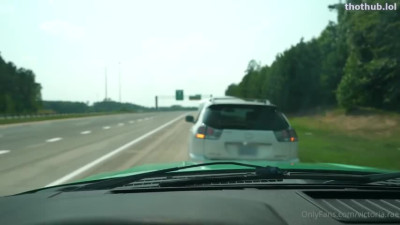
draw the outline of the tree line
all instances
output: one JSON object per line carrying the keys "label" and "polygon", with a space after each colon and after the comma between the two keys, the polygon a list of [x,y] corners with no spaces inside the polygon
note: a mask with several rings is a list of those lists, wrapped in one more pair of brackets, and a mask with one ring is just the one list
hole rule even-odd
{"label": "tree line", "polygon": [[17,113],[29,113],[36,112],[40,108],[41,98],[41,85],[35,81],[35,75],[33,71],[28,69],[23,68],[19,68],[11,62],[7,62],[0,56],[0,113],[4,114],[6,113],[10,114]]}
{"label": "tree line", "polygon": [[[400,11],[345,11],[345,4],[330,5],[328,9],[335,10],[338,14],[337,22],[330,22],[318,37],[305,42],[302,38],[299,43],[291,47],[282,53],[278,54],[271,65],[261,65],[254,60],[251,60],[240,83],[228,85],[225,95],[247,98],[266,98],[286,112],[297,112],[322,106],[330,106],[339,105],[349,111],[359,107],[369,107],[389,110],[400,111]],[[365,2],[369,4],[376,4],[376,1],[347,0],[347,3],[358,4]],[[397,2],[387,0],[388,4]]]}
{"label": "tree line", "polygon": [[[91,105],[87,103],[83,102],[61,101],[43,101],[42,104],[42,111],[50,114],[55,113],[79,113],[102,112],[144,112],[155,111],[157,110],[153,107],[147,107],[135,104],[129,103],[122,103],[113,101],[110,99],[106,99],[100,102],[96,102]],[[178,105],[173,105],[169,107],[158,107],[157,111],[176,111],[195,110],[198,108],[194,107],[185,107]]]}
{"label": "tree line", "polygon": [[[0,54],[0,115],[27,114],[33,114],[40,113],[44,114],[65,113],[78,113],[101,112],[123,112],[154,111],[155,108],[141,106],[136,104],[128,103],[122,103],[114,101],[110,99],[105,99],[99,102],[96,102],[91,105],[88,104],[90,103],[69,101],[43,101],[41,97],[41,85],[35,81],[35,75],[33,71],[25,68],[18,68],[14,63],[5,61]],[[160,111],[193,110],[193,107],[184,107],[177,105],[169,107],[163,107],[156,109]]]}

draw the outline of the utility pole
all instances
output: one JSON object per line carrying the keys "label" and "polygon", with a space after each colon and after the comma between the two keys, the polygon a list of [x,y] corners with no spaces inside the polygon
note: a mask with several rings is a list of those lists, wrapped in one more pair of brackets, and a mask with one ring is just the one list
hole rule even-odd
{"label": "utility pole", "polygon": [[121,64],[119,61],[119,101],[121,104]]}
{"label": "utility pole", "polygon": [[155,109],[157,112],[158,108],[158,96],[155,96]]}
{"label": "utility pole", "polygon": [[107,101],[107,67],[105,67],[105,97],[104,101]]}

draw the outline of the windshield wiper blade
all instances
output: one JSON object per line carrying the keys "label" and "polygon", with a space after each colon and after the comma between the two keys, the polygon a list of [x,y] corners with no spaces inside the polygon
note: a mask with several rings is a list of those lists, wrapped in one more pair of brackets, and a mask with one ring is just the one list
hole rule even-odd
{"label": "windshield wiper blade", "polygon": [[269,178],[276,178],[281,177],[287,173],[287,172],[277,167],[265,166],[266,167],[251,164],[235,162],[231,162],[217,162],[203,163],[186,166],[168,168],[134,175],[124,177],[112,178],[104,180],[99,181],[95,183],[87,185],[77,189],[78,190],[92,190],[109,189],[122,186],[142,179],[152,177],[164,175],[170,175],[170,173],[186,169],[206,166],[219,165],[233,165],[254,168],[255,175],[261,176],[265,176]]}
{"label": "windshield wiper blade", "polygon": [[[139,181],[146,178],[150,178],[160,176],[166,176],[166,179],[159,183],[160,187],[187,185],[192,185],[199,184],[221,180],[225,181],[244,180],[247,178],[255,179],[300,179],[325,180],[322,184],[367,184],[391,179],[400,178],[400,173],[390,173],[366,175],[342,174],[335,174],[311,171],[305,171],[299,172],[288,170],[283,170],[278,167],[266,166],[262,166],[244,163],[226,161],[220,162],[201,163],[187,166],[175,167],[148,172],[122,177],[104,179],[81,187],[74,191],[87,190],[93,190],[110,189],[124,186],[131,183]],[[170,173],[186,169],[207,166],[211,166],[213,165],[234,165],[252,168],[255,170],[237,171],[246,174],[221,174],[216,176],[212,174],[200,177],[199,176],[175,178],[168,181],[170,175],[181,175],[179,174]]]}
{"label": "windshield wiper blade", "polygon": [[[368,184],[383,181],[387,181],[387,180],[400,178],[400,172],[395,172],[391,173],[387,173],[375,174],[365,175],[354,177],[350,180],[345,180],[346,184]],[[331,180],[324,183],[327,184],[338,184],[338,183],[342,184],[345,182],[342,180]]]}
{"label": "windshield wiper blade", "polygon": [[398,178],[400,178],[400,173],[391,173],[377,174],[363,175],[341,174],[329,174],[306,172],[292,172],[280,170],[274,171],[278,167],[268,167],[256,168],[255,173],[250,173],[239,175],[228,175],[208,176],[178,179],[160,182],[157,186],[162,187],[171,187],[184,186],[208,184],[220,184],[232,182],[236,182],[254,180],[268,180],[268,182],[276,181],[280,181],[283,179],[299,179],[322,180],[329,180],[325,182],[321,184],[366,184]]}
{"label": "windshield wiper blade", "polygon": [[395,172],[391,173],[387,173],[377,174],[367,175],[365,176],[366,180],[364,183],[372,183],[381,181],[385,181],[393,179],[397,179],[400,178],[400,172]]}
{"label": "windshield wiper blade", "polygon": [[[280,182],[284,179],[291,179],[314,180],[320,180],[322,184],[328,184],[333,181],[340,181],[340,184],[346,181],[352,182],[355,180],[361,180],[365,181],[367,178],[359,175],[339,174],[323,174],[325,173],[311,171],[301,172],[286,170],[286,171],[278,169],[274,167],[267,166],[262,168],[257,168],[253,171],[237,174],[221,174],[202,176],[182,176],[171,178],[173,179],[160,180],[156,182],[150,182],[152,187],[152,188],[157,187],[161,188],[168,187],[181,187],[185,186],[208,185],[215,185],[224,184],[229,185],[229,183],[236,184],[259,184],[263,185],[266,183]],[[128,188],[142,188],[143,183],[137,186],[133,187],[129,186]],[[327,180],[329,182],[322,182]],[[124,187],[120,188],[124,190]]]}
{"label": "windshield wiper blade", "polygon": [[219,175],[200,177],[192,177],[174,180],[160,182],[158,185],[160,187],[178,187],[194,185],[211,184],[211,185],[216,184],[223,184],[233,182],[246,182],[250,180],[258,180],[262,179],[264,180],[268,180],[268,182],[277,181],[281,181],[284,179],[289,177],[291,175],[285,173],[281,174],[270,174],[256,175],[249,173],[251,174],[235,175]]}

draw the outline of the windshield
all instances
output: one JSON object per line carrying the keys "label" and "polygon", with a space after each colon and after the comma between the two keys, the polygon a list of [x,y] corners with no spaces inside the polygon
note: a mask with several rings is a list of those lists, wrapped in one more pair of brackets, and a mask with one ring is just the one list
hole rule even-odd
{"label": "windshield", "polygon": [[[24,1],[2,0],[0,4],[0,136],[0,196],[83,180],[89,177],[100,178],[125,175],[210,162],[236,162],[294,170],[346,171],[347,174],[365,172],[372,173],[400,171],[400,4],[399,0],[313,0],[284,2],[275,0],[190,0],[151,0],[147,1],[119,0],[36,0]],[[189,170],[200,172],[215,169],[244,169],[236,164],[194,166]]]}
{"label": "windshield", "polygon": [[219,129],[232,129],[255,130],[281,130],[285,129],[289,127],[288,123],[282,115],[282,113],[278,111],[273,107],[252,105],[214,105],[206,109],[204,123],[209,126]]}

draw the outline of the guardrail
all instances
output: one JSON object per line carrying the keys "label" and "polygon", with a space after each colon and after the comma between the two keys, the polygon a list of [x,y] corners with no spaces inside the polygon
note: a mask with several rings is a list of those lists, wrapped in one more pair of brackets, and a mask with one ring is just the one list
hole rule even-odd
{"label": "guardrail", "polygon": [[74,116],[81,116],[90,115],[103,114],[105,113],[97,112],[90,112],[86,113],[64,113],[46,114],[0,114],[0,120],[12,120],[21,119],[40,118],[48,118],[55,117]]}

